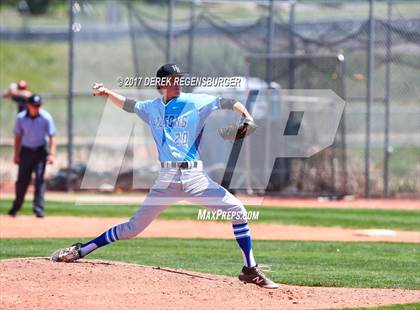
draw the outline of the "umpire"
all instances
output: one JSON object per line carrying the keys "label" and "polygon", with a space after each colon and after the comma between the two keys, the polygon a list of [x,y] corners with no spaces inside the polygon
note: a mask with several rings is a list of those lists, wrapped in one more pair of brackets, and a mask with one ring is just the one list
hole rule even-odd
{"label": "umpire", "polygon": [[54,161],[56,146],[55,137],[56,129],[51,115],[45,110],[41,108],[42,103],[42,99],[39,95],[33,94],[28,100],[27,109],[17,114],[14,130],[15,137],[14,146],[14,160],[15,164],[19,165],[18,176],[15,186],[15,199],[11,208],[8,213],[11,216],[15,216],[17,212],[21,209],[27,189],[30,183],[33,171],[35,174],[35,190],[33,204],[33,211],[37,217],[44,217],[44,194],[45,190],[44,175],[47,161],[51,165]]}

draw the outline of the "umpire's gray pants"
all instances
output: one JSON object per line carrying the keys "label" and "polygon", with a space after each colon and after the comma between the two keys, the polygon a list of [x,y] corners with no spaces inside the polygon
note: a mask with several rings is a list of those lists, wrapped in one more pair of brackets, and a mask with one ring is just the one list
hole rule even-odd
{"label": "umpire's gray pants", "polygon": [[215,211],[220,210],[228,212],[232,215],[231,220],[232,224],[242,224],[247,222],[246,215],[246,211],[240,200],[235,197],[225,189],[211,179],[201,167],[190,169],[162,168],[158,177],[145,199],[142,205],[130,220],[117,226],[117,231],[118,239],[122,240],[126,240],[134,237],[140,233],[163,211],[170,206],[181,200],[185,200]]}

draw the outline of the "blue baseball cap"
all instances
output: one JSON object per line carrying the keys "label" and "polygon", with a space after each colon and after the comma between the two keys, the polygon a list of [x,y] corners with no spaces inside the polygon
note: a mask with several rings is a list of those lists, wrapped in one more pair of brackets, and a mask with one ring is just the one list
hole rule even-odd
{"label": "blue baseball cap", "polygon": [[168,64],[162,65],[158,70],[155,76],[161,78],[174,75],[175,76],[188,76],[188,73],[186,72],[181,72],[178,65],[169,63]]}
{"label": "blue baseball cap", "polygon": [[28,98],[28,103],[31,104],[38,106],[41,106],[42,104],[42,100],[41,96],[37,95],[38,94],[34,94]]}

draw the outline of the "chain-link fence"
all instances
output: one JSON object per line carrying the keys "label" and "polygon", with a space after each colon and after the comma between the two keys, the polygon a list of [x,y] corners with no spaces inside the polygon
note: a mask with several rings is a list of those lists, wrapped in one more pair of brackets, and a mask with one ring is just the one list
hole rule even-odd
{"label": "chain-link fence", "polygon": [[[332,89],[347,102],[344,117],[334,145],[308,160],[294,159],[276,161],[269,189],[287,194],[347,194],[388,196],[397,193],[420,193],[418,179],[420,168],[418,156],[419,138],[419,102],[420,8],[414,1],[298,1],[163,1],[153,5],[151,1],[85,1],[73,1],[72,36],[74,40],[73,81],[73,119],[67,118],[65,98],[59,99],[51,109],[56,118],[63,143],[67,142],[68,128],[72,128],[73,143],[69,145],[73,166],[86,161],[105,105],[96,99],[85,96],[94,81],[102,81],[111,88],[118,88],[118,77],[154,76],[157,67],[166,62],[175,62],[195,76],[239,76],[277,83],[281,89],[306,88],[319,88]],[[2,141],[10,141],[10,117],[2,104]],[[338,68],[335,61],[340,54],[345,58]],[[113,152],[104,146],[104,158]],[[13,35],[5,33],[1,39],[13,39]],[[26,36],[19,34],[20,39],[28,39],[31,35],[28,31]],[[69,38],[63,25],[63,41]],[[60,34],[55,32],[53,37],[60,42]],[[307,60],[299,63],[299,56]]]}

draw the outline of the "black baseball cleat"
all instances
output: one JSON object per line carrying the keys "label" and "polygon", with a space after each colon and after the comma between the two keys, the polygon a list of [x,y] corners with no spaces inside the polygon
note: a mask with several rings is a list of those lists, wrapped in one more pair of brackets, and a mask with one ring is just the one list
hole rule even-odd
{"label": "black baseball cleat", "polygon": [[257,264],[255,267],[248,267],[244,266],[239,276],[239,280],[245,283],[252,283],[264,288],[271,289],[277,289],[278,285],[266,276],[259,267]]}
{"label": "black baseball cleat", "polygon": [[33,207],[33,211],[36,217],[39,218],[43,218],[45,215],[43,210],[42,209],[34,208]]}
{"label": "black baseball cleat", "polygon": [[16,217],[16,213],[18,213],[12,208],[8,211],[8,215],[11,217]]}
{"label": "black baseball cleat", "polygon": [[42,218],[45,217],[44,213],[42,212],[35,212],[35,216],[38,218]]}

